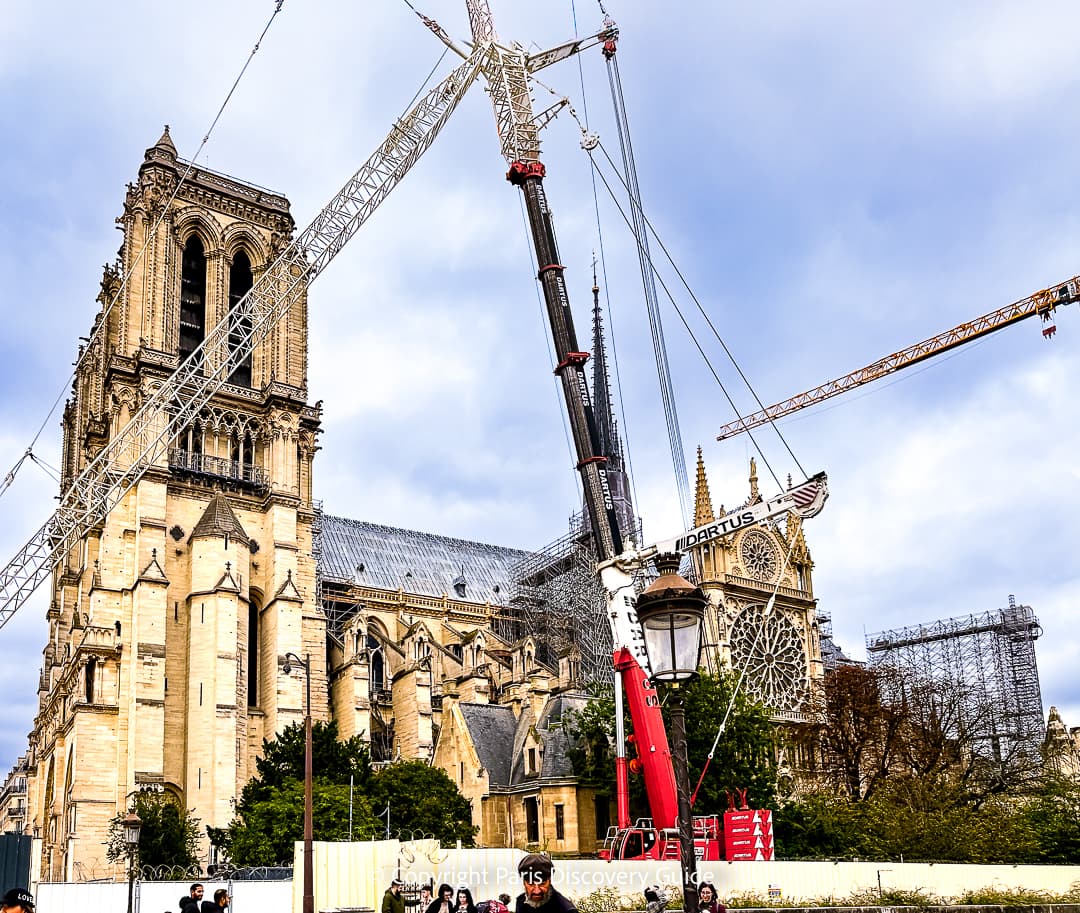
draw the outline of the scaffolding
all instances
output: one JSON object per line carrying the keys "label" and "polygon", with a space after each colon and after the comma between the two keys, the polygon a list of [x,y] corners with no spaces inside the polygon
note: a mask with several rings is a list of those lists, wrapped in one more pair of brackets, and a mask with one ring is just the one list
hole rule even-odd
{"label": "scaffolding", "polygon": [[1007,608],[871,634],[865,638],[869,665],[895,668],[907,681],[928,681],[947,684],[961,701],[958,721],[974,751],[995,762],[1006,763],[1037,760],[1044,733],[1043,709],[1034,642],[1043,632],[1031,607],[1018,604],[1011,594]]}
{"label": "scaffolding", "polygon": [[509,604],[496,621],[496,633],[510,643],[530,634],[536,638],[539,659],[557,669],[560,657],[575,649],[579,655],[580,683],[611,682],[613,639],[607,616],[607,605],[596,569],[597,562],[586,515],[580,511],[570,516],[567,533],[511,568],[512,589]]}

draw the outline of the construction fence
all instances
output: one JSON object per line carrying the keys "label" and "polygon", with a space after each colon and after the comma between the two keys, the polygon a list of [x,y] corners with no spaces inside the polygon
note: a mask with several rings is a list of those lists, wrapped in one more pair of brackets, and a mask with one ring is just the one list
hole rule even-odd
{"label": "construction fence", "polygon": [[[1080,866],[967,865],[934,863],[775,861],[771,862],[715,862],[699,864],[699,879],[714,882],[722,899],[749,896],[794,904],[841,900],[857,893],[897,890],[918,891],[943,898],[955,898],[980,888],[1040,890],[1061,895],[1080,886]],[[380,909],[382,895],[394,877],[400,877],[409,885],[431,882],[468,886],[477,901],[491,899],[504,892],[515,896],[522,891],[516,867],[524,852],[510,849],[447,849],[432,841],[389,840],[359,843],[314,843],[314,890],[316,911]],[[553,884],[567,896],[579,898],[604,889],[611,892],[613,910],[641,909],[643,888],[656,884],[669,886],[672,896],[680,889],[681,875],[678,862],[611,862],[583,859],[555,861]],[[207,899],[221,886],[231,893],[230,913],[302,910],[302,845],[297,843],[294,873],[292,880],[227,881],[204,879]],[[41,884],[38,888],[38,909],[51,913],[114,913],[126,909],[128,885],[123,883]],[[179,898],[187,893],[189,882],[138,882],[135,886],[133,911],[149,913],[178,910]]]}

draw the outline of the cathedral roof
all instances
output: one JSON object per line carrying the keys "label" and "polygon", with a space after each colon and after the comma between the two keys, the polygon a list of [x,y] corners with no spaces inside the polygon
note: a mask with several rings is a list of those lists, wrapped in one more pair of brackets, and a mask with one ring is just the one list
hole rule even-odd
{"label": "cathedral roof", "polygon": [[321,562],[324,579],[355,582],[362,585],[391,590],[401,589],[414,594],[436,596],[448,595],[476,602],[504,603],[510,596],[510,571],[513,566],[533,555],[526,551],[327,515],[323,517],[322,554]]}
{"label": "cathedral roof", "polygon": [[210,501],[202,517],[196,525],[191,534],[191,539],[206,536],[212,537],[230,535],[245,543],[250,540],[225,497],[218,491]]}

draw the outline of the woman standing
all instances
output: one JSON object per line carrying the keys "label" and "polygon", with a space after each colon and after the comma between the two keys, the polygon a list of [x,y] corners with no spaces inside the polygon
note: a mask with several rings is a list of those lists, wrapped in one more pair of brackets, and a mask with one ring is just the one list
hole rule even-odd
{"label": "woman standing", "polygon": [[467,886],[459,886],[457,890],[456,899],[456,904],[454,913],[478,913],[471,892]]}
{"label": "woman standing", "polygon": [[439,887],[439,894],[428,906],[425,913],[454,913],[455,909],[454,896],[453,888],[448,884],[443,883]]}
{"label": "woman standing", "polygon": [[703,882],[698,889],[698,906],[700,913],[726,913],[726,906],[719,902],[716,890],[713,884],[708,882]]}

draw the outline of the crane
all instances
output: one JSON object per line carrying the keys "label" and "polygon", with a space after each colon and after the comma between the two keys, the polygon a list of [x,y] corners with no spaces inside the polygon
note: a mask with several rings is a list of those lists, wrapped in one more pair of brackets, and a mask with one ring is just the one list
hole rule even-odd
{"label": "crane", "polygon": [[1056,285],[1043,289],[1013,303],[886,356],[862,368],[727,424],[720,429],[717,440],[721,441],[891,374],[1036,315],[1047,325],[1043,330],[1044,337],[1051,338],[1057,330],[1051,321],[1056,307],[1080,300],[1080,275]]}

